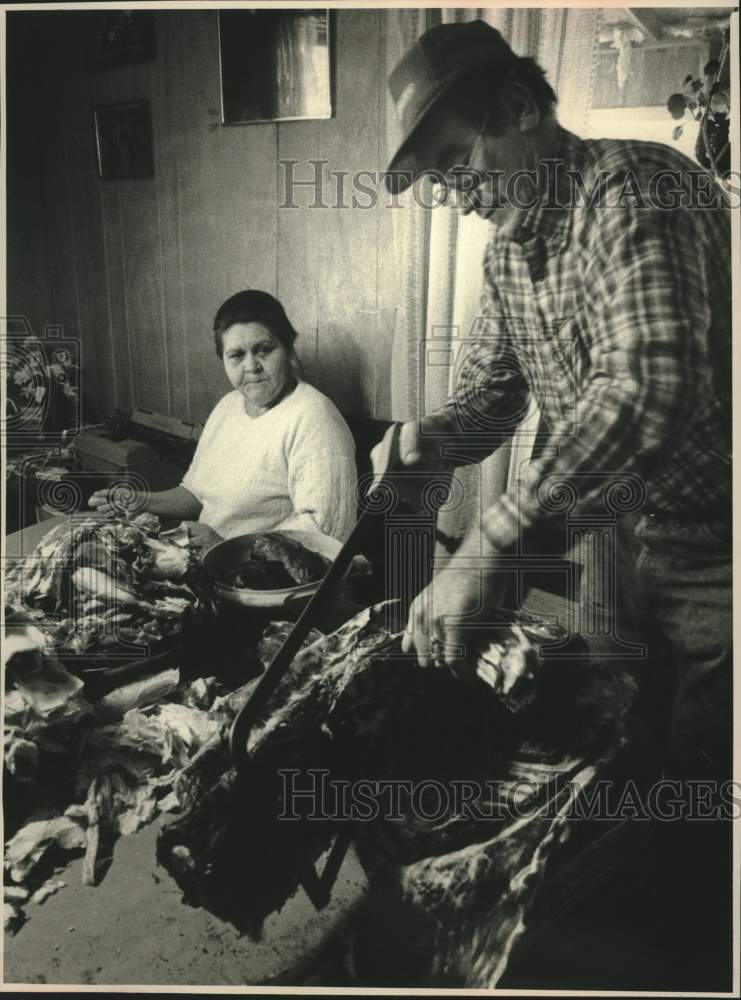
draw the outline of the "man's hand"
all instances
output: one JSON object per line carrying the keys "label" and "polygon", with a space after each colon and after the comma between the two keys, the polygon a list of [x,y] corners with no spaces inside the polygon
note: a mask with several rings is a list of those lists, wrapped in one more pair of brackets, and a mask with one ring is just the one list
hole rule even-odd
{"label": "man's hand", "polygon": [[[435,472],[443,466],[440,456],[438,438],[429,433],[426,421],[424,432],[419,422],[402,423],[399,440],[399,457],[403,466],[422,472]],[[382,466],[383,458],[388,450],[388,443],[394,431],[393,425],[387,431],[382,441],[371,450],[371,457],[374,473],[379,476],[383,470]]]}
{"label": "man's hand", "polygon": [[390,472],[391,480],[401,499],[414,506],[419,503],[422,491],[430,479],[446,481],[453,468],[452,464],[441,458],[440,449],[440,434],[434,431],[434,418],[425,418],[422,425],[416,422],[405,423],[400,426],[397,455],[392,445],[392,438],[399,425],[393,425],[387,431],[383,439],[370,453],[375,477],[372,490],[383,473]]}
{"label": "man's hand", "polygon": [[222,536],[215,532],[208,524],[198,521],[184,521],[181,526],[187,528],[190,540],[193,545],[198,551],[199,556],[203,556],[212,546],[223,540]]}
{"label": "man's hand", "polygon": [[437,573],[429,584],[412,603],[402,646],[404,652],[416,651],[419,664],[424,667],[443,663],[460,677],[475,671],[474,657],[466,646],[487,621],[493,621],[493,612],[503,604],[508,580],[500,565],[501,555],[477,530],[469,535],[451,559],[447,568]]}

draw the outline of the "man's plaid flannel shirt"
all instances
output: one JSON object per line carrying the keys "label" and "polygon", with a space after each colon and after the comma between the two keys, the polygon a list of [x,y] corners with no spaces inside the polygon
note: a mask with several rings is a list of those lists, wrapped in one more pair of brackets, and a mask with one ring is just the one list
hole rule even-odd
{"label": "man's plaid flannel shirt", "polygon": [[[577,513],[598,509],[625,512],[647,504],[680,517],[714,520],[729,510],[731,482],[731,269],[730,210],[709,175],[667,146],[636,141],[583,140],[560,128],[551,199],[562,207],[551,207],[542,199],[525,213],[515,233],[505,237],[495,229],[485,256],[485,284],[477,327],[462,353],[456,390],[441,412],[442,422],[459,441],[502,440],[513,432],[535,397],[548,430],[547,445],[512,486],[483,516],[483,527],[490,540],[502,551],[514,551],[523,532],[537,531],[566,508]],[[602,201],[589,206],[590,194]]]}

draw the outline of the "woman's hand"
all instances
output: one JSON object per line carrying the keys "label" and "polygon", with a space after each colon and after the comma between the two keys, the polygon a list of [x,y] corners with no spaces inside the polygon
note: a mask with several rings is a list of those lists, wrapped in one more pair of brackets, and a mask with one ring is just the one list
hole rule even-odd
{"label": "woman's hand", "polygon": [[88,504],[100,513],[121,516],[134,516],[145,511],[162,518],[169,518],[179,521],[185,520],[194,521],[199,517],[203,505],[189,490],[181,485],[165,491],[151,492],[143,490],[137,491],[131,488],[123,481],[110,487],[96,491],[89,499]]}
{"label": "woman's hand", "polygon": [[419,594],[410,607],[407,630],[402,641],[403,652],[416,652],[419,664],[424,667],[446,665],[458,676],[464,677],[475,670],[475,660],[466,646],[488,621],[493,621],[492,612],[503,605],[508,580],[501,567],[501,554],[476,530],[466,538],[445,569],[437,573],[427,587]]}
{"label": "woman's hand", "polygon": [[109,488],[99,490],[92,494],[88,501],[88,505],[96,510],[99,514],[127,517],[141,513],[147,509],[147,502],[149,495],[144,491],[136,491],[120,485]]}
{"label": "woman's hand", "polygon": [[190,540],[193,545],[198,551],[199,556],[202,556],[213,546],[224,539],[208,525],[206,523],[198,521],[184,521],[181,526],[187,528]]}

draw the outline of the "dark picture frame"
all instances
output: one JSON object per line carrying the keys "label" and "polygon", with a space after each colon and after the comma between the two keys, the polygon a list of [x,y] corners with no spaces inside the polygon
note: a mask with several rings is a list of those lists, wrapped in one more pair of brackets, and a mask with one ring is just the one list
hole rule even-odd
{"label": "dark picture frame", "polygon": [[222,124],[229,125],[284,121],[332,119],[333,113],[332,60],[332,27],[329,9],[282,9],[227,9],[218,11],[218,21]]}
{"label": "dark picture frame", "polygon": [[126,102],[98,105],[93,108],[93,120],[96,146],[98,175],[101,179],[128,179],[152,177],[154,173],[153,148],[150,103],[146,100],[131,100]]}
{"label": "dark picture frame", "polygon": [[149,11],[116,10],[104,12],[87,13],[88,23],[85,45],[85,65],[88,72],[92,73],[149,61],[156,59],[156,43],[155,12]]}

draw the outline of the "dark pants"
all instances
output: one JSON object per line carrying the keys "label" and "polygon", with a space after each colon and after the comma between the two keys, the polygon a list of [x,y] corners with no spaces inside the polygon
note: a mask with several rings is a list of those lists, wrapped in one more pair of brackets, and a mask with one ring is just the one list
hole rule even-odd
{"label": "dark pants", "polygon": [[660,688],[666,709],[663,719],[660,710],[655,725],[667,724],[666,769],[678,777],[723,780],[731,777],[732,687],[732,568],[730,532],[721,525],[696,524],[645,515],[622,518],[610,540],[605,534],[598,553],[592,538],[581,545],[584,564],[581,599],[587,640],[594,658],[606,656],[632,672],[640,682]]}
{"label": "dark pants", "polygon": [[663,758],[663,777],[681,782],[681,800],[694,817],[653,822],[653,889],[659,932],[664,936],[669,962],[675,963],[676,989],[724,988],[731,962],[731,863],[732,825],[724,808],[732,772],[732,566],[730,528],[721,523],[689,523],[662,516],[641,514],[624,518],[618,525],[611,559],[608,544],[594,546],[594,536],[582,544],[583,575],[581,612],[592,657],[607,657],[629,670],[650,694],[648,720]]}

